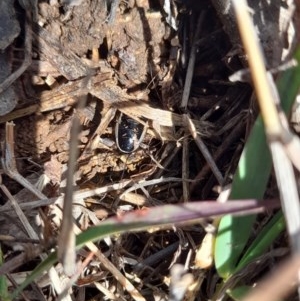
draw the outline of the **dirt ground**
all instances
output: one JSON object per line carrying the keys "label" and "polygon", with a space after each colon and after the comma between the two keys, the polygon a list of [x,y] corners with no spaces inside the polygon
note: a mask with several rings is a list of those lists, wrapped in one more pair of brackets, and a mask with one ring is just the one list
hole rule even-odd
{"label": "dirt ground", "polygon": [[[141,180],[170,179],[131,191],[126,189],[110,190],[77,201],[75,218],[82,230],[108,217],[135,209],[169,203],[191,202],[195,200],[215,200],[220,191],[220,187],[230,183],[246,139],[257,114],[257,109],[249,82],[230,82],[227,77],[245,67],[245,58],[241,49],[235,42],[210,0],[173,2],[144,0],[110,1],[87,0],[74,7],[55,0],[45,0],[26,10],[17,2],[13,6],[2,8],[15,23],[0,24],[7,32],[6,44],[0,41],[2,69],[0,69],[0,82],[27,63],[26,70],[0,96],[11,101],[0,104],[1,142],[7,138],[7,121],[14,123],[13,145],[18,172],[33,185],[37,185],[53,203],[42,203],[39,208],[46,220],[37,220],[38,209],[30,206],[23,210],[33,227],[48,244],[55,243],[60,225],[60,204],[54,203],[64,190],[69,151],[70,129],[76,116],[80,118],[79,151],[74,182],[78,191],[87,191],[128,180],[134,183]],[[203,225],[172,230],[121,235],[102,242],[97,245],[109,260],[137,289],[146,300],[168,300],[170,267],[176,262],[188,265],[194,276],[203,284],[184,300],[208,300],[215,290],[218,279],[213,267],[203,271],[194,262],[195,254],[205,234]],[[73,300],[107,300],[115,296],[115,300],[133,300],[132,296],[106,265],[95,259],[84,269],[72,288]],[[29,254],[34,245],[28,238],[15,213],[7,211],[1,215],[1,235],[11,236],[14,241],[1,244],[6,262],[23,253]],[[20,204],[36,201],[38,197],[22,187],[22,180],[3,174],[3,183]],[[220,171],[222,178],[217,179],[183,121],[182,114],[188,114],[195,126],[198,134]],[[37,282],[36,286],[27,288],[24,292],[30,300],[54,300],[55,293],[49,286],[49,279],[45,276]],[[32,270],[37,265],[38,259],[24,260],[9,271],[17,284],[22,281],[24,271]],[[276,52],[266,37],[266,48],[269,68],[280,63],[282,52]],[[78,254],[82,261],[88,255],[85,250]],[[7,201],[7,195],[2,193],[1,201],[3,206]],[[192,74],[188,65],[194,59]],[[183,183],[171,179],[183,178]],[[76,105],[85,101],[84,108]],[[59,264],[56,269],[61,273]]]}

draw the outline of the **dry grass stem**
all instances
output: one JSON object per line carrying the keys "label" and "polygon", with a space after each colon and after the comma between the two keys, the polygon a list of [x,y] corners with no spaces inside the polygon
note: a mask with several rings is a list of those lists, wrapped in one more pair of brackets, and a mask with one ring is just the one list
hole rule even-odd
{"label": "dry grass stem", "polygon": [[281,135],[283,130],[279,118],[274,99],[274,94],[270,87],[270,75],[268,75],[265,66],[265,62],[262,53],[261,47],[253,24],[249,16],[248,7],[246,1],[238,1],[234,0],[233,2],[241,36],[245,50],[248,56],[248,60],[252,75],[252,79],[255,86],[261,112],[266,127],[266,131],[269,139],[279,138]]}
{"label": "dry grass stem", "polygon": [[[62,221],[61,230],[58,242],[58,255],[63,264],[65,272],[68,276],[73,275],[76,271],[76,262],[75,239],[75,235],[73,231],[73,217],[72,210],[73,202],[74,186],[75,182],[74,176],[76,172],[77,166],[77,161],[79,152],[78,147],[78,136],[80,132],[80,127],[81,127],[79,118],[77,114],[75,114],[73,120],[71,129],[70,140],[70,149],[68,165],[66,190],[65,192],[63,210],[63,217]],[[79,101],[78,105],[77,110],[80,111],[85,107],[86,101],[86,97],[82,97]]]}
{"label": "dry grass stem", "polygon": [[182,180],[183,196],[183,202],[188,202],[190,199],[190,193],[189,188],[190,186],[187,180],[189,179],[189,143],[188,139],[184,139],[183,143],[182,152],[182,176],[183,182]]}
{"label": "dry grass stem", "polygon": [[[264,62],[264,57],[256,35],[253,23],[250,18],[247,8],[246,0],[234,0],[233,2],[243,43],[247,54],[254,84],[258,99],[259,104],[265,127],[267,137],[273,160],[277,182],[280,193],[282,208],[284,213],[291,242],[293,254],[299,254],[300,250],[300,207],[297,186],[292,164],[284,146],[284,138],[289,137],[290,135],[288,128],[284,127],[285,119],[281,120],[278,111],[276,107],[280,102],[277,90],[272,77],[266,70]],[[299,289],[299,299],[300,297],[300,286]]]}
{"label": "dry grass stem", "polygon": [[209,165],[212,171],[218,182],[221,186],[224,184],[224,180],[222,175],[218,168],[209,151],[203,142],[198,133],[196,130],[195,126],[192,121],[188,116],[189,115],[185,115],[186,125],[187,123],[188,128],[198,147],[204,157]]}
{"label": "dry grass stem", "polygon": [[188,100],[189,100],[191,86],[194,73],[194,68],[196,57],[198,47],[197,43],[200,36],[201,28],[202,25],[203,27],[203,23],[205,12],[202,12],[199,17],[194,34],[192,48],[190,54],[187,71],[186,74],[185,81],[182,98],[181,103],[181,108],[187,109]]}
{"label": "dry grass stem", "polygon": [[[4,149],[3,154],[4,152],[4,157],[1,158],[2,165],[5,173],[10,177],[19,183],[30,191],[38,197],[42,199],[47,199],[47,197],[36,188],[28,181],[20,175],[16,168],[13,144],[14,146],[13,123],[6,123],[6,137]],[[60,279],[55,269],[51,268],[49,271],[49,275],[52,281],[53,286],[58,294],[61,292],[61,284]],[[38,235],[34,232],[29,235],[33,235],[32,239],[38,239]],[[70,296],[66,296],[64,301],[71,301]],[[45,259],[46,255],[44,254],[40,254],[41,259]],[[41,209],[38,213],[42,216],[45,216]]]}

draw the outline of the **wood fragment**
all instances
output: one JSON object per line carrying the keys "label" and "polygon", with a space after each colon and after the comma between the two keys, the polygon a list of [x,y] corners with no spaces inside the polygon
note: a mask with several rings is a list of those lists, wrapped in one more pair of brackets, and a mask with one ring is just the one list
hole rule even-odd
{"label": "wood fragment", "polygon": [[69,80],[75,80],[81,78],[90,74],[90,69],[71,49],[67,49],[61,45],[59,41],[54,38],[48,31],[39,26],[40,25],[35,24],[34,29],[34,37],[38,44],[40,52],[45,56],[45,60],[49,61],[63,76]]}

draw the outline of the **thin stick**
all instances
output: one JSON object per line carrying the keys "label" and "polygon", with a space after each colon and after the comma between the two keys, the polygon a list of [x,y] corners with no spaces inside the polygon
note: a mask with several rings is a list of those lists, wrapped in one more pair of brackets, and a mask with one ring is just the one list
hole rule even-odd
{"label": "thin stick", "polygon": [[[128,281],[124,275],[112,264],[109,260],[97,247],[94,243],[90,242],[86,244],[86,245],[89,250],[95,254],[95,255],[105,267],[107,270],[111,272],[119,283],[128,291],[131,296],[133,300],[140,301],[146,301],[136,288],[132,285],[132,283]],[[82,232],[81,231],[75,224],[74,226],[74,230],[77,235]]]}
{"label": "thin stick", "polygon": [[147,180],[149,181],[142,180],[137,183],[136,183],[126,190],[120,197],[121,197],[127,193],[141,188],[144,187],[152,185],[156,185],[161,183],[170,182],[181,182],[186,179],[172,177],[164,178],[162,177],[158,179]]}
{"label": "thin stick", "polygon": [[35,231],[29,222],[27,218],[21,209],[19,205],[15,199],[8,190],[5,185],[2,184],[2,177],[0,177],[0,187],[1,189],[10,201],[18,217],[29,236],[31,238],[37,240],[39,240],[39,238]]}
{"label": "thin stick", "polygon": [[198,134],[196,130],[195,126],[192,121],[189,117],[188,115],[184,115],[184,118],[188,126],[189,130],[197,145],[210,167],[219,184],[222,186],[224,182],[223,176],[222,175],[218,168],[209,151]]}
{"label": "thin stick", "polygon": [[93,258],[94,254],[94,252],[90,252],[88,256],[86,257],[84,261],[80,266],[76,272],[71,278],[66,285],[64,289],[61,293],[57,298],[56,300],[58,301],[62,301],[64,297],[68,294],[68,290],[70,289],[80,276],[83,271],[83,270],[90,262]]}
{"label": "thin stick", "polygon": [[[3,151],[4,156],[0,158],[3,168],[4,172],[10,177],[26,188],[39,198],[43,199],[47,199],[47,197],[30,183],[29,181],[20,175],[17,169],[14,154],[14,147],[13,149],[14,141],[13,128],[14,124],[11,122],[6,124],[6,134],[5,145]],[[59,293],[61,292],[61,282],[56,270],[52,267],[49,271],[49,275],[56,292]],[[46,258],[46,254],[40,254],[40,258],[44,260]],[[64,301],[71,301],[70,296],[66,296]],[[44,216],[43,210],[39,210],[39,215]],[[37,234],[30,238],[36,239],[37,235]]]}
{"label": "thin stick", "polygon": [[189,189],[190,185],[186,180],[189,178],[189,142],[187,138],[183,141],[182,161],[182,174],[183,182],[182,180],[183,196],[183,202],[188,202],[189,200],[190,193]]}
{"label": "thin stick", "polygon": [[200,34],[201,26],[203,23],[205,12],[201,12],[196,27],[193,43],[192,47],[188,66],[186,76],[181,105],[182,108],[186,109],[187,107],[192,81],[194,71],[194,67],[197,53],[197,46],[198,48],[197,42]]}
{"label": "thin stick", "polygon": [[269,144],[274,162],[274,167],[279,190],[282,208],[284,213],[287,225],[288,231],[292,245],[292,249],[294,253],[300,253],[300,207],[298,194],[297,185],[292,164],[287,155],[283,146],[280,142],[273,141]]}
{"label": "thin stick", "polygon": [[[131,296],[133,300],[140,301],[145,301],[145,300],[139,292],[133,285],[130,281],[128,281],[124,275],[114,266],[111,262],[98,248],[93,242],[89,242],[85,244],[87,245],[86,246],[90,251],[94,253],[95,257],[99,260],[101,264],[103,264],[104,268],[110,272],[115,278],[128,292]],[[73,230],[76,235],[80,234],[82,232],[80,228],[75,224],[73,224]],[[59,218],[61,217],[60,215],[60,211],[57,212]]]}
{"label": "thin stick", "polygon": [[[47,206],[48,206],[55,203],[57,199],[58,198],[53,198],[49,199],[45,199],[29,202],[17,204],[22,209],[33,209],[38,207]],[[8,212],[13,210],[13,208],[11,208],[10,204],[6,203],[6,204],[0,207],[0,213]]]}
{"label": "thin stick", "polygon": [[[58,242],[58,256],[64,268],[65,273],[69,276],[73,275],[76,271],[76,262],[75,239],[75,235],[73,229],[73,222],[72,207],[73,203],[74,183],[74,175],[76,171],[77,165],[77,160],[79,151],[78,148],[78,137],[80,130],[80,121],[79,117],[76,112],[74,115],[70,136],[69,157],[67,175],[67,182],[64,200],[62,224]],[[86,103],[86,96],[80,98],[77,109],[79,111],[83,109]]]}

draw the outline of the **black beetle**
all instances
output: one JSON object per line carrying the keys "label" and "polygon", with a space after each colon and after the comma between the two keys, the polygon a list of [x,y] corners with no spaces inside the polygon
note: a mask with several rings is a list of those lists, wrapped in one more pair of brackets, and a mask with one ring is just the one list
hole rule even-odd
{"label": "black beetle", "polygon": [[126,115],[122,113],[121,113],[116,123],[115,130],[115,134],[116,142],[117,146],[121,152],[126,153],[130,153],[136,150],[140,145],[143,140],[145,132],[144,127],[143,125]]}

